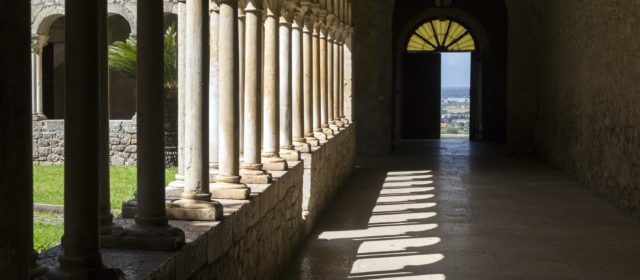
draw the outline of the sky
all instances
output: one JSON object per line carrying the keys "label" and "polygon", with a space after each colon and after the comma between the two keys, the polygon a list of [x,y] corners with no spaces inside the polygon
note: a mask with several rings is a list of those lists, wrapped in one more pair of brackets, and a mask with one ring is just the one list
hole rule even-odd
{"label": "sky", "polygon": [[471,53],[442,53],[441,68],[441,87],[469,87],[470,83],[470,59]]}

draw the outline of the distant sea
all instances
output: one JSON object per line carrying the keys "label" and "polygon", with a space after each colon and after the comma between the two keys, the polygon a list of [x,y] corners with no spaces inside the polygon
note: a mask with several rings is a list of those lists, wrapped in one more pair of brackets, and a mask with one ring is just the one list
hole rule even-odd
{"label": "distant sea", "polygon": [[442,87],[441,90],[441,97],[444,98],[469,98],[470,94],[470,88],[466,87]]}

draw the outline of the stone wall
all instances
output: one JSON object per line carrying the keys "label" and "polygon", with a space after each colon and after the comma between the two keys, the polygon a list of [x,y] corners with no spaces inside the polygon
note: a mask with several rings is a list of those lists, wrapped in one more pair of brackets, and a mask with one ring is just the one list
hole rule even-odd
{"label": "stone wall", "polygon": [[[170,224],[185,231],[187,245],[177,252],[169,252],[105,249],[101,250],[104,263],[108,266],[121,269],[128,279],[154,279],[158,280],[181,279],[277,279],[278,275],[293,256],[323,210],[353,170],[355,151],[355,123],[351,125],[310,154],[304,154],[304,162],[290,162],[289,170],[282,172],[272,172],[274,180],[271,184],[257,185],[250,185],[252,192],[248,201],[218,200],[223,206],[225,214],[221,222],[191,221],[170,221]],[[54,266],[62,249],[58,246],[43,253],[39,258],[39,263]],[[117,224],[133,224],[131,219],[116,219]],[[303,202],[307,211],[306,220],[303,214]]]}
{"label": "stone wall", "polygon": [[517,97],[515,105],[522,110],[524,125],[530,129],[536,152],[555,165],[572,174],[585,185],[604,195],[640,219],[640,178],[637,174],[640,160],[640,57],[637,52],[640,48],[640,38],[635,31],[640,24],[640,2],[632,0],[609,1],[603,0],[578,1],[509,0],[508,4],[510,32],[509,63],[510,72],[509,83],[510,94]]}
{"label": "stone wall", "polygon": [[313,227],[325,208],[329,203],[352,173],[354,167],[356,151],[355,138],[356,128],[356,124],[352,123],[328,142],[317,149],[311,154],[302,153],[302,157],[305,169],[304,176],[303,209],[306,222],[307,231],[310,232]]}
{"label": "stone wall", "polygon": [[[42,121],[33,121],[33,162],[39,164],[64,164],[64,120],[46,120]],[[137,161],[137,146],[136,125],[135,120],[110,120],[110,157],[111,165],[117,166],[130,165],[135,165]]]}

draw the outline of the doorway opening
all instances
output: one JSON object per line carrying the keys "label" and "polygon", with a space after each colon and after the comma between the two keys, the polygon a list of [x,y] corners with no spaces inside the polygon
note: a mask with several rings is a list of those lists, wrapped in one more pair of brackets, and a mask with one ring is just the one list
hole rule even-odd
{"label": "doorway opening", "polygon": [[[473,74],[473,70],[479,70],[476,52],[477,43],[470,30],[457,20],[449,18],[436,18],[425,21],[417,27],[409,37],[402,58],[400,125],[401,129],[400,136],[405,139],[474,138],[471,135],[478,117],[478,109],[472,105],[478,104],[479,92],[479,83],[473,83],[474,77],[478,80],[479,73]],[[476,67],[471,66],[476,63]]]}
{"label": "doorway opening", "polygon": [[460,52],[456,53],[442,53],[441,68],[441,130],[440,134],[441,138],[464,138],[468,139],[470,134],[471,114],[470,82],[471,74],[471,53],[467,52]]}

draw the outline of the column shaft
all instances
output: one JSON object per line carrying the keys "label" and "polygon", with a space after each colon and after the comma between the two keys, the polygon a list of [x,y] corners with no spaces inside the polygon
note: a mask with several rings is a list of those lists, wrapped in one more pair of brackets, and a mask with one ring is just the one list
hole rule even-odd
{"label": "column shaft", "polygon": [[264,115],[263,132],[264,137],[263,148],[264,157],[279,157],[279,151],[280,147],[279,140],[279,98],[278,89],[279,85],[278,50],[278,26],[279,22],[277,14],[273,13],[269,11],[265,19],[264,26],[264,70],[263,75],[264,83],[263,98],[264,102],[263,111]]}
{"label": "column shaft", "polygon": [[30,113],[31,98],[29,93],[30,83],[29,51],[30,18],[31,6],[30,1],[13,1],[5,0],[0,2],[4,10],[0,19],[0,32],[9,39],[0,45],[0,75],[3,81],[0,85],[0,95],[2,99],[0,103],[0,126],[4,130],[0,137],[0,186],[2,186],[2,195],[0,199],[0,231],[2,235],[2,245],[0,245],[0,271],[5,279],[29,279],[31,262],[33,238],[32,222],[33,218],[32,156],[32,123]]}
{"label": "column shaft", "polygon": [[345,117],[344,110],[344,104],[345,102],[344,93],[344,44],[345,43],[341,42],[338,49],[339,55],[339,69],[338,67],[339,73],[338,77],[339,103],[339,115],[341,119],[345,122],[347,121]]}
{"label": "column shaft", "polygon": [[101,273],[104,268],[99,248],[99,152],[99,118],[100,114],[99,103],[100,84],[99,28],[100,13],[107,10],[100,5],[106,5],[106,1],[67,0],[65,4],[65,62],[65,157],[64,176],[65,187],[64,194],[64,252],[59,257],[60,266],[50,272],[49,279],[60,279],[68,277],[75,279],[89,279]]}
{"label": "column shaft", "polygon": [[321,111],[320,105],[321,107],[320,79],[321,75],[320,60],[320,36],[319,27],[315,27],[313,32],[312,45],[312,81],[313,85],[312,92],[312,98],[313,124],[312,122],[314,132],[322,132],[320,125]]}
{"label": "column shaft", "polygon": [[239,168],[239,109],[239,71],[238,32],[238,0],[225,0],[220,2],[219,41],[219,56],[219,103],[220,121],[219,128],[220,146],[219,153],[220,165],[216,183],[212,185],[212,193],[215,198],[242,199],[248,198],[250,191],[246,185],[240,183]]}
{"label": "column shaft", "polygon": [[330,35],[328,41],[327,45],[328,51],[328,59],[327,57],[328,63],[328,91],[327,95],[328,101],[328,117],[329,121],[328,121],[331,126],[335,125],[334,112],[334,107],[335,101],[334,97],[333,78],[334,67],[333,54],[334,53],[333,48],[333,35]]}
{"label": "column shaft", "polygon": [[184,180],[184,165],[185,151],[184,147],[185,137],[185,116],[186,112],[185,108],[186,98],[186,4],[182,0],[177,2],[178,11],[177,18],[178,53],[177,63],[178,71],[178,152],[178,165],[176,179],[180,180]]}
{"label": "column shaft", "polygon": [[292,76],[292,72],[291,68],[292,64],[291,50],[292,46],[291,41],[291,24],[283,16],[280,21],[279,30],[279,89],[280,111],[280,133],[279,138],[282,149],[289,150],[293,150],[292,117],[292,84],[291,80]]}
{"label": "column shaft", "polygon": [[333,81],[334,79],[333,85],[333,117],[336,124],[341,124],[340,114],[339,116],[340,107],[339,86],[338,88],[339,82],[339,50],[337,41],[333,41],[332,45],[333,49]]}
{"label": "column shaft", "polygon": [[218,89],[219,73],[218,57],[219,53],[218,47],[219,39],[219,9],[215,3],[211,2],[212,5],[209,19],[209,64],[209,127],[209,167],[218,169],[219,157],[219,131],[218,127],[219,123],[219,87]]}
{"label": "column shaft", "polygon": [[328,73],[329,66],[327,58],[328,53],[327,46],[327,33],[323,31],[320,35],[320,78],[321,118],[321,128],[328,128],[328,111],[327,104],[328,100],[327,98],[329,81],[328,78]]}
{"label": "column shaft", "polygon": [[304,113],[304,135],[309,139],[314,137],[313,130],[313,98],[312,77],[313,73],[312,56],[312,40],[311,27],[305,26],[303,33],[303,75]]}
{"label": "column shaft", "polygon": [[251,165],[256,169],[261,169],[261,155],[260,151],[261,145],[261,134],[260,130],[261,120],[261,96],[262,92],[261,81],[261,40],[262,38],[261,33],[262,29],[261,22],[261,10],[255,9],[250,10],[246,9],[245,14],[245,87],[244,138],[244,165]]}
{"label": "column shaft", "polygon": [[239,71],[238,80],[239,104],[239,108],[238,113],[239,117],[238,121],[239,125],[239,150],[241,155],[243,154],[244,144],[244,96],[245,92],[244,81],[245,66],[244,62],[245,48],[245,17],[243,9],[238,9],[238,35],[237,33],[238,41],[238,52],[237,56],[239,61],[238,66]]}
{"label": "column shaft", "polygon": [[303,48],[302,23],[295,21],[293,22],[291,36],[292,60],[291,64],[292,70],[291,74],[292,82],[292,132],[293,140],[296,144],[298,146],[305,144],[304,109],[304,90],[303,86],[304,82],[303,68]]}

